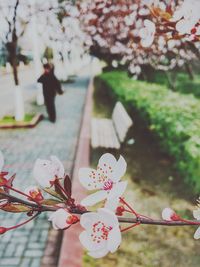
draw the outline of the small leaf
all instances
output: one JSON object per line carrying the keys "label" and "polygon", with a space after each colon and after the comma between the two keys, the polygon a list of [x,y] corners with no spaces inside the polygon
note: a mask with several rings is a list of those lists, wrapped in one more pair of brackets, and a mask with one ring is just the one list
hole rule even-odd
{"label": "small leaf", "polygon": [[7,199],[5,196],[1,195],[1,193],[5,193],[5,191],[1,188],[0,187],[0,200],[3,199]]}
{"label": "small leaf", "polygon": [[48,188],[47,188],[43,189],[43,190],[52,196],[53,196],[59,199],[60,200],[65,200],[56,192],[55,191],[55,190]]}
{"label": "small leaf", "polygon": [[70,177],[67,175],[66,175],[64,179],[64,188],[66,191],[69,197],[71,197],[72,187],[72,185]]}
{"label": "small leaf", "polygon": [[16,174],[12,175],[8,180],[7,185],[11,187],[13,186],[13,182],[16,176]]}
{"label": "small leaf", "polygon": [[161,8],[157,7],[151,7],[150,10],[153,16],[157,18],[160,18],[166,20],[170,20],[172,16],[169,12],[163,11]]}
{"label": "small leaf", "polygon": [[54,206],[54,205],[62,203],[63,202],[53,199],[43,199],[45,200],[41,201],[41,204],[45,205]]}
{"label": "small leaf", "polygon": [[7,178],[6,180],[4,177],[0,175],[0,186],[5,186],[7,182]]}
{"label": "small leaf", "polygon": [[65,195],[60,187],[60,183],[58,179],[54,181],[54,185],[56,193],[59,195],[60,195],[61,198],[65,200],[67,200],[67,196]]}
{"label": "small leaf", "polygon": [[4,186],[7,182],[7,179],[4,177],[9,173],[7,172],[0,172],[0,186]]}
{"label": "small leaf", "polygon": [[9,203],[8,204],[2,207],[1,209],[8,212],[18,213],[23,212],[27,212],[31,211],[31,208],[27,206],[22,204],[12,203],[13,204]]}
{"label": "small leaf", "polygon": [[[13,185],[13,182],[16,176],[16,174],[15,174],[11,176],[7,181],[6,185],[10,187],[14,186]],[[10,190],[7,188],[5,188],[5,192],[8,193],[9,193]]]}

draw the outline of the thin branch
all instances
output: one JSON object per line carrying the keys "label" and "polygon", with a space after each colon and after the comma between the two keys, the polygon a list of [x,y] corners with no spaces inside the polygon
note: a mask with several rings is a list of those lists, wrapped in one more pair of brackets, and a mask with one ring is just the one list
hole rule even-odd
{"label": "thin branch", "polygon": [[27,206],[32,207],[32,208],[40,210],[41,212],[48,211],[55,211],[60,207],[50,206],[42,205],[40,206],[35,203],[32,203],[32,202],[20,199],[19,198],[12,195],[6,193],[0,192],[0,197],[5,197],[3,198],[7,199],[12,202],[23,204]]}
{"label": "thin branch", "polygon": [[[118,217],[119,222],[122,223],[127,223],[134,224],[138,223],[140,224],[147,225],[174,226],[183,226],[200,225],[200,221],[195,220],[181,221],[169,221],[161,220],[149,219],[138,217],[140,218],[134,218]],[[27,201],[20,199],[14,196],[12,196],[6,193],[0,192],[0,196],[4,197],[9,200],[11,201],[20,203],[33,208],[37,209],[41,212],[49,211],[53,211],[52,212],[57,210],[62,207],[54,206],[50,206],[44,205],[38,206],[37,204]],[[79,215],[90,212],[91,211],[82,211],[79,209],[74,208],[70,210],[71,213]]]}

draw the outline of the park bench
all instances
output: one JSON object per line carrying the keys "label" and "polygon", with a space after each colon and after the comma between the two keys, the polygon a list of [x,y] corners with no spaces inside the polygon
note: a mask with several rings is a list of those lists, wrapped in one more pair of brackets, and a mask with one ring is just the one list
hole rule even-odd
{"label": "park bench", "polygon": [[99,147],[115,149],[120,149],[121,145],[125,141],[129,128],[133,125],[133,121],[132,120],[126,111],[124,107],[121,102],[117,102],[113,110],[112,117],[111,119],[103,118],[92,118],[91,125],[91,142],[92,148],[97,148]]}

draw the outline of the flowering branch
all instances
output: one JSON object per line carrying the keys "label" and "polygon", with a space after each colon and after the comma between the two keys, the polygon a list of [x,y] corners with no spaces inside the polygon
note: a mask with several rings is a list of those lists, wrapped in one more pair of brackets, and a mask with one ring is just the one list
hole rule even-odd
{"label": "flowering branch", "polygon": [[[88,168],[81,168],[78,175],[81,184],[88,190],[96,191],[86,197],[78,205],[72,196],[71,183],[69,176],[64,174],[64,167],[57,157],[53,156],[48,160],[37,159],[34,168],[34,176],[40,187],[34,186],[30,186],[23,193],[21,190],[14,188],[13,183],[16,175],[7,178],[8,172],[2,172],[4,160],[0,152],[0,209],[7,212],[25,212],[29,218],[20,224],[10,227],[0,226],[0,234],[4,234],[8,231],[22,226],[34,219],[40,214],[48,211],[52,212],[49,218],[55,230],[66,230],[72,227],[75,223],[80,223],[85,230],[79,236],[80,241],[87,250],[89,255],[95,258],[99,258],[104,256],[109,252],[115,252],[121,243],[121,234],[124,232],[141,225],[178,226],[200,226],[200,214],[200,209],[194,210],[193,215],[196,220],[187,220],[178,215],[171,208],[165,208],[162,212],[162,219],[154,219],[138,213],[122,196],[127,188],[127,181],[121,181],[121,177],[125,174],[127,165],[125,160],[121,155],[118,161],[113,155],[108,153],[104,154],[100,159],[96,170]],[[99,208],[96,212],[89,211],[86,207],[92,206],[99,202],[103,202],[103,208]],[[54,198],[49,199],[45,199],[41,190],[43,190]],[[194,238],[200,238],[200,227],[195,232]],[[11,195],[9,191],[13,191],[20,196]],[[122,228],[120,224],[129,224],[129,226]],[[124,216],[124,213],[128,213],[129,217]]]}
{"label": "flowering branch", "polygon": [[[152,219],[151,218],[147,219],[141,217],[133,218],[129,218],[118,216],[118,221],[121,223],[128,223],[132,224],[137,223],[149,225],[153,225],[170,226],[183,226],[200,225],[200,221],[189,220],[185,222],[183,221],[168,221],[164,220]],[[16,197],[9,194],[0,192],[0,198],[3,197],[9,200],[9,202],[20,203],[28,206],[32,208],[41,212],[52,211],[56,211],[61,208],[60,207],[52,206],[47,206],[43,205],[39,206],[37,204],[26,201]],[[85,211],[75,208],[70,210],[71,214],[81,215],[85,213],[89,213],[91,211]],[[142,216],[144,215],[139,215]]]}

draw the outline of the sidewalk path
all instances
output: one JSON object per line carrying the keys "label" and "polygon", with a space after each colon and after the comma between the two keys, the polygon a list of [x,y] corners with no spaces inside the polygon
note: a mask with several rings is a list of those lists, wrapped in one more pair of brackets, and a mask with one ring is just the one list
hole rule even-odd
{"label": "sidewalk path", "polygon": [[[6,160],[5,172],[7,169],[11,174],[17,172],[17,177],[14,184],[16,188],[24,189],[30,185],[35,184],[32,175],[32,170],[35,161],[38,157],[46,159],[51,155],[57,155],[64,164],[65,168],[68,173],[72,171],[76,148],[85,100],[88,83],[88,76],[81,76],[77,78],[76,83],[65,85],[65,94],[62,96],[57,96],[56,102],[57,110],[57,122],[53,125],[47,120],[43,120],[35,129],[7,130],[0,130],[0,148],[3,152]],[[17,230],[11,231],[0,237],[0,267],[39,267],[44,251],[50,225],[47,219],[46,214],[42,214],[38,219]],[[21,220],[23,220],[23,215],[7,213],[0,210],[0,226],[9,226],[14,225]],[[33,106],[27,107],[32,110]]]}

